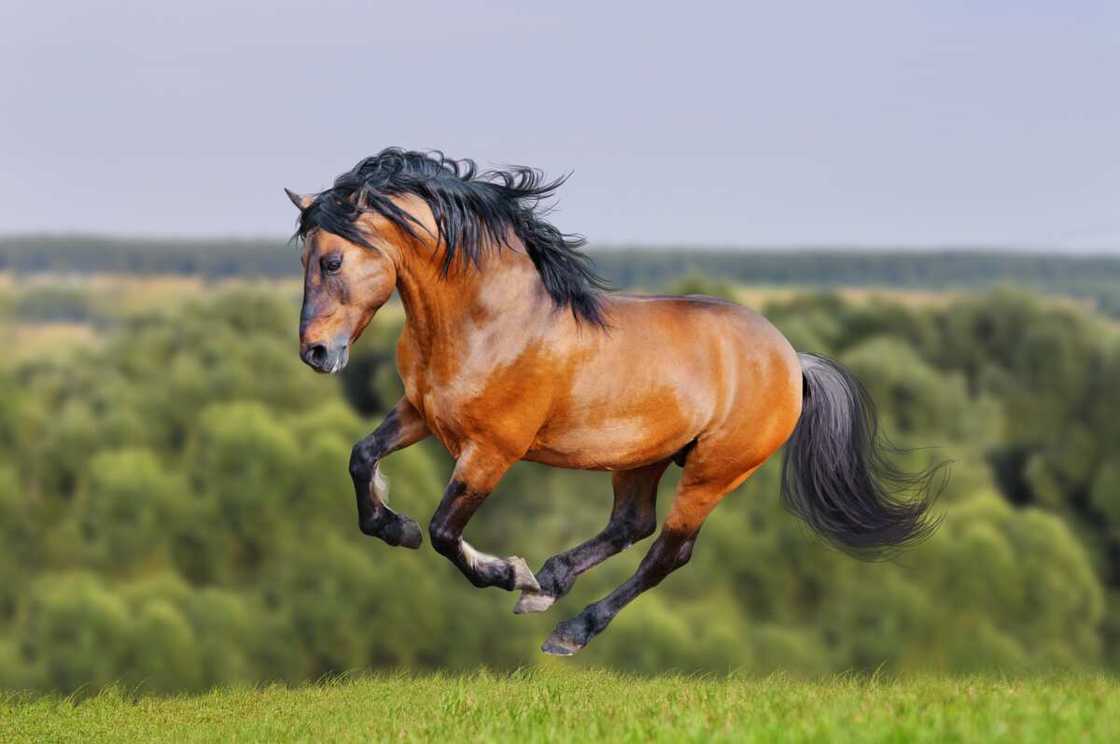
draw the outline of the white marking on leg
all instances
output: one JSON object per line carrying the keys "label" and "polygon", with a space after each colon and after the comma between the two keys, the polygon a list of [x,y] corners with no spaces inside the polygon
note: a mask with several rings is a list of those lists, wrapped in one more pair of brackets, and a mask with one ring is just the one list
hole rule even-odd
{"label": "white marking on leg", "polygon": [[533,573],[524,560],[517,556],[510,556],[503,559],[477,550],[464,540],[460,540],[460,550],[465,561],[472,570],[477,571],[480,565],[496,563],[508,565],[512,568],[514,575],[514,585],[511,590],[539,592],[540,587]]}
{"label": "white marking on leg", "polygon": [[379,462],[374,466],[373,476],[371,482],[371,487],[375,500],[380,500],[380,503],[388,505],[389,499],[389,484],[387,478],[382,474]]}
{"label": "white marking on leg", "polygon": [[478,566],[481,562],[487,562],[497,560],[494,556],[489,555],[476,550],[468,543],[462,539],[461,544],[462,555],[467,564],[473,570],[477,570]]}

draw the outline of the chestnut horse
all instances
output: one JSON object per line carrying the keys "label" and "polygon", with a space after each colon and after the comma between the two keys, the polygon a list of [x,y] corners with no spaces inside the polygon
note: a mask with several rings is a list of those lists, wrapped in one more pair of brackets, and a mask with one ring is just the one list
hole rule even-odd
{"label": "chestnut horse", "polygon": [[[740,305],[704,297],[648,297],[604,292],[576,238],[561,233],[543,218],[539,205],[562,184],[525,167],[479,173],[472,161],[391,148],[360,162],[325,191],[307,197],[287,192],[300,211],[297,235],[302,241],[305,282],[300,324],[301,358],[318,372],[337,373],[373,315],[397,290],[407,316],[396,354],[405,394],[374,432],[354,446],[350,463],[361,531],[395,546],[418,548],[423,540],[417,522],[388,508],[379,460],[433,434],[456,460],[453,475],[428,528],[432,544],[476,586],[522,591],[514,612],[542,612],[571,589],[578,575],[654,532],[657,483],[671,462],[684,469],[663,528],[633,576],[613,592],[557,626],[542,650],[566,656],[582,649],[629,602],[689,560],[699,531],[712,509],[788,441],[782,489],[785,504],[835,545],[866,556],[928,535],[931,471],[908,477],[885,461],[870,402],[860,384],[837,363],[797,351],[767,320]],[[596,537],[548,559],[535,575],[520,557],[496,557],[475,549],[462,538],[466,525],[512,464],[521,459],[567,468],[611,471],[614,501],[608,524]],[[913,500],[892,496],[894,486],[914,488]]]}

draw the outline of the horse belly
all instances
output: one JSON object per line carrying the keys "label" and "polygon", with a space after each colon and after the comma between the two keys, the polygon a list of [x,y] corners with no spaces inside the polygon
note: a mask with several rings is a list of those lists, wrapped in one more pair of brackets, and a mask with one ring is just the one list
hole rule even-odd
{"label": "horse belly", "polygon": [[634,411],[613,411],[605,405],[582,416],[563,416],[552,419],[540,433],[527,453],[525,459],[559,467],[596,470],[628,470],[669,458],[689,444],[696,435],[696,425],[680,414],[680,408],[676,401],[650,401]]}

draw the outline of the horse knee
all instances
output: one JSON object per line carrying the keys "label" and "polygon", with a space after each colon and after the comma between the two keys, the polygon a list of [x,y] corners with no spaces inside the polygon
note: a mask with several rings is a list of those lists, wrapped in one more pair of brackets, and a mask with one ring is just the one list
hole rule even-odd
{"label": "horse knee", "polygon": [[437,552],[446,557],[451,558],[457,554],[460,536],[441,520],[433,519],[429,525],[429,534],[432,546]]}
{"label": "horse knee", "polygon": [[372,479],[374,468],[378,459],[376,455],[363,440],[355,444],[352,449],[349,464],[349,471],[352,478],[356,480],[365,481]]}

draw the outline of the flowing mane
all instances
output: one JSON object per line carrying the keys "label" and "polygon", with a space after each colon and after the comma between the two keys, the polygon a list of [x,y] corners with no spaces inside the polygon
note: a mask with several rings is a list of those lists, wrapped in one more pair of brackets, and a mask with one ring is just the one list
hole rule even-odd
{"label": "flowing mane", "polygon": [[355,224],[362,213],[375,212],[415,238],[421,223],[394,203],[392,197],[410,193],[424,200],[433,213],[444,250],[442,269],[445,274],[457,260],[464,266],[478,268],[486,246],[505,247],[510,228],[523,243],[550,297],[558,307],[569,307],[577,319],[603,327],[602,292],[608,286],[593,270],[590,258],[579,250],[586,244],[582,236],[563,233],[543,218],[547,211],[542,205],[567,180],[564,176],[548,182],[541,171],[526,167],[511,166],[503,170],[480,171],[471,159],[454,160],[438,152],[426,153],[390,148],[364,160],[335,180],[333,187],[317,194],[311,204],[300,213],[296,236],[303,240],[316,227],[335,234],[357,244],[372,248],[367,236]]}

